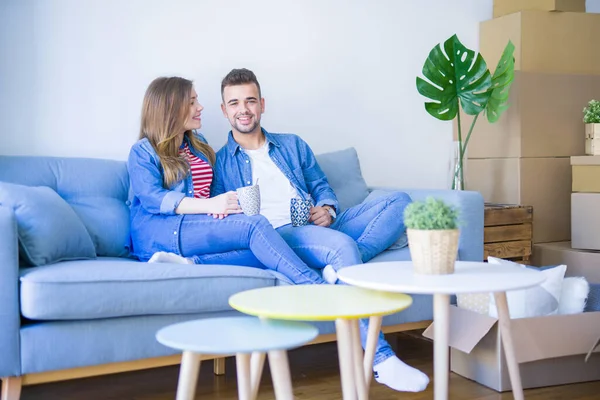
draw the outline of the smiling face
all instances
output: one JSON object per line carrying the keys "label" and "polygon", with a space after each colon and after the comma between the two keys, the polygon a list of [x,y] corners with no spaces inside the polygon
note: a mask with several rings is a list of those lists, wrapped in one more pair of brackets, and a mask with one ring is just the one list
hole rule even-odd
{"label": "smiling face", "polygon": [[261,133],[260,123],[261,116],[264,111],[264,99],[260,97],[259,90],[256,84],[252,83],[247,83],[238,85],[226,86],[223,91],[223,103],[221,107],[224,115],[229,121],[233,130],[238,133],[246,134]]}
{"label": "smiling face", "polygon": [[201,127],[201,112],[203,108],[198,101],[197,97],[198,97],[196,92],[194,88],[192,88],[189,101],[189,110],[188,117],[185,124],[185,131],[200,129]]}

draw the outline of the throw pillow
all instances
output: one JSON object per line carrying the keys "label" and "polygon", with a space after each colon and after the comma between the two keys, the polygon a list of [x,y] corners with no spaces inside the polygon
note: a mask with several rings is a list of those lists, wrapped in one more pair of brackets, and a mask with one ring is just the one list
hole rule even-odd
{"label": "throw pillow", "polygon": [[0,204],[12,209],[16,217],[21,257],[30,265],[37,266],[49,264],[61,261],[80,259],[88,259],[96,257],[94,245],[84,225],[70,206],[52,189],[44,186],[32,187],[4,182],[0,182]]}
{"label": "throw pillow", "polygon": [[[519,290],[508,291],[506,294],[511,318],[526,318],[556,314],[559,307],[563,281],[566,270],[566,265],[560,265],[558,266],[537,271],[546,276],[546,281],[535,287]],[[501,268],[506,265],[514,265],[523,268],[527,266],[513,262],[493,257],[488,257],[488,261],[490,267]],[[491,292],[490,296],[489,315],[496,318],[498,317],[494,296]]]}
{"label": "throw pillow", "polygon": [[584,311],[590,288],[590,285],[584,277],[568,277],[564,279],[562,286],[561,296],[557,313],[562,315],[567,314],[575,314],[584,312]]}
{"label": "throw pillow", "polygon": [[[389,195],[394,192],[387,190],[376,189],[371,191],[367,197],[363,202],[364,203],[371,201],[380,197]],[[406,231],[387,249],[390,250],[394,250],[403,248],[408,246],[408,240],[407,236]]]}
{"label": "throw pillow", "polygon": [[362,175],[359,161],[357,153],[353,147],[348,149],[316,155],[317,162],[326,176],[329,184],[336,195],[338,199],[340,212],[352,207],[359,204],[367,197],[369,193],[367,185]]}

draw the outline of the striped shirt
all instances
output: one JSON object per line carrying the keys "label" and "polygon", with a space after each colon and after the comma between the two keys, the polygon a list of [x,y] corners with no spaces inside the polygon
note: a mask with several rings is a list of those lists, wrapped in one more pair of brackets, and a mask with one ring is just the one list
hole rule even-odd
{"label": "striped shirt", "polygon": [[183,155],[189,163],[191,171],[194,191],[194,197],[199,198],[210,198],[210,188],[213,177],[213,170],[210,164],[195,156],[190,150],[186,142],[184,148],[180,149],[179,153]]}

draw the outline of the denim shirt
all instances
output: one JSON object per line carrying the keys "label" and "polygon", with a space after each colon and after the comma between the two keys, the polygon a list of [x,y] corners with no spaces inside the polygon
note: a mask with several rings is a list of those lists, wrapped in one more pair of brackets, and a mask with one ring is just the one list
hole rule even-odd
{"label": "denim shirt", "polygon": [[[127,164],[130,182],[130,228],[131,234],[130,253],[144,261],[148,259],[157,251],[167,251],[180,254],[179,237],[181,222],[184,215],[176,214],[175,210],[184,197],[194,197],[194,191],[191,173],[168,189],[163,186],[163,170],[158,156],[148,139],[144,138],[135,143],[131,148]],[[195,150],[186,137],[184,137],[192,153],[210,165],[209,161],[205,155]],[[205,143],[208,143],[202,134],[195,132],[196,137]]]}
{"label": "denim shirt", "polygon": [[[289,180],[302,199],[312,201],[315,206],[332,205],[338,212],[338,200],[330,186],[325,175],[318,164],[314,155],[308,144],[295,134],[272,134],[262,129],[269,147],[269,155],[275,164]],[[234,139],[230,130],[227,144],[218,151],[215,166],[215,179],[212,189],[213,196],[235,190],[240,187],[251,185],[253,180],[251,163],[249,157]]]}

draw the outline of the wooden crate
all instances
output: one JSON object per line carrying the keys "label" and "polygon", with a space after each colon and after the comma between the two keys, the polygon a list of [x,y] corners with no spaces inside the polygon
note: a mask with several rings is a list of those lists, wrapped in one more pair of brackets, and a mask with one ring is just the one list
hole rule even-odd
{"label": "wooden crate", "polygon": [[489,256],[512,260],[521,263],[528,264],[532,253],[532,230],[533,208],[529,206],[510,204],[503,204],[485,203],[484,226],[484,260]]}

